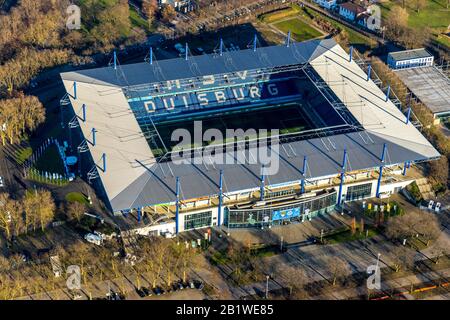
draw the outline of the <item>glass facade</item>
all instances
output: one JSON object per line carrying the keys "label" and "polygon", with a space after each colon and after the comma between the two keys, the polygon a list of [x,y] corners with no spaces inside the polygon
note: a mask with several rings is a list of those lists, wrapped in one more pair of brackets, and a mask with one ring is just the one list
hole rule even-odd
{"label": "glass facade", "polygon": [[185,215],[184,220],[184,230],[187,230],[199,228],[211,226],[212,220],[212,211],[208,211],[206,212],[205,212],[190,214]]}
{"label": "glass facade", "polygon": [[226,208],[225,213],[225,223],[229,228],[252,227],[258,227],[276,224],[280,224],[286,220],[302,220],[305,215],[312,217],[333,210],[336,203],[336,191],[330,192],[308,199],[303,199],[287,205],[281,205],[255,209],[240,209]]}
{"label": "glass facade", "polygon": [[368,197],[370,197],[372,189],[372,183],[367,183],[369,184],[364,184],[353,186],[348,187],[346,197],[346,201],[349,201],[361,199]]}

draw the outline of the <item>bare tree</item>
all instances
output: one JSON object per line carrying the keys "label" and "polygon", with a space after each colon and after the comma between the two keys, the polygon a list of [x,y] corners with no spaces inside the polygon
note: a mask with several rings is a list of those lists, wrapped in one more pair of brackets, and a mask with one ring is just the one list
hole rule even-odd
{"label": "bare tree", "polygon": [[[27,131],[32,131],[45,120],[45,111],[43,106],[35,96],[26,96],[21,93],[17,97],[12,99],[0,100],[0,125],[2,128],[0,131],[0,136],[2,140],[2,144],[5,145],[7,138],[11,144],[19,141]],[[0,71],[0,77],[1,75],[1,69]]]}
{"label": "bare tree", "polygon": [[0,227],[4,232],[7,239],[11,239],[12,233],[12,222],[11,213],[9,210],[9,203],[11,200],[8,194],[4,193],[0,193]]}
{"label": "bare tree", "polygon": [[442,156],[437,160],[429,162],[430,173],[429,173],[431,178],[438,184],[440,184],[446,187],[448,182],[449,173],[448,172],[448,160],[446,156]]}
{"label": "bare tree", "polygon": [[332,275],[332,285],[335,286],[338,278],[343,276],[350,272],[351,271],[349,265],[346,261],[339,257],[335,256],[327,256],[325,260],[325,264],[328,270]]}
{"label": "bare tree", "polygon": [[289,289],[289,294],[292,298],[297,299],[305,299],[308,295],[304,287],[306,283],[307,277],[306,272],[298,266],[288,265],[284,263],[277,265],[276,272],[278,274],[283,278],[287,285]]}
{"label": "bare tree", "polygon": [[387,236],[394,239],[402,239],[409,238],[416,235],[421,235],[426,241],[426,245],[428,246],[430,242],[438,237],[440,233],[439,223],[437,220],[436,216],[430,213],[419,211],[412,211],[401,216],[393,217],[388,220],[386,231]]}
{"label": "bare tree", "polygon": [[401,245],[399,245],[394,247],[392,254],[393,254],[393,260],[395,271],[395,272],[399,272],[402,269],[409,269],[413,267],[414,265],[414,261],[415,251],[411,249],[408,247]]}
{"label": "bare tree", "polygon": [[163,21],[166,23],[171,22],[169,21],[173,20],[176,15],[176,13],[174,9],[171,4],[168,4],[164,5],[161,11],[162,22]]}
{"label": "bare tree", "polygon": [[82,217],[83,217],[86,210],[86,205],[77,201],[73,201],[75,202],[69,202],[67,205],[67,213],[70,219],[74,219],[75,220],[79,223],[80,222]]}
{"label": "bare tree", "polygon": [[142,3],[142,11],[146,17],[149,25],[149,27],[151,27],[155,18],[155,16],[158,6],[158,4],[156,0],[144,0]]}
{"label": "bare tree", "polygon": [[415,4],[416,10],[418,13],[426,6],[426,0],[415,0]]}
{"label": "bare tree", "polygon": [[393,6],[390,11],[385,23],[386,29],[386,35],[392,39],[396,39],[401,36],[404,32],[405,28],[407,28],[408,19],[409,15],[406,9],[402,8],[399,6]]}

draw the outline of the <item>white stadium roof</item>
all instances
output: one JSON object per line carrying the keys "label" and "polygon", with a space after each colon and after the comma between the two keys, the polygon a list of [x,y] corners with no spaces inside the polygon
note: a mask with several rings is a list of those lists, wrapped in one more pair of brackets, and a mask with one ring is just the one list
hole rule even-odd
{"label": "white stadium roof", "polygon": [[[111,67],[60,74],[74,111],[78,115],[80,127],[86,140],[90,141],[93,127],[96,129],[96,144],[88,144],[91,155],[98,167],[98,172],[112,210],[116,211],[175,201],[175,177],[179,176],[184,199],[218,194],[219,169],[223,169],[226,183],[224,192],[231,192],[259,187],[260,166],[243,164],[211,167],[206,165],[157,163],[122,90],[124,79],[132,79],[136,71],[143,82],[160,81],[152,76],[148,77],[142,72],[150,64],[135,64],[119,67],[120,75]],[[385,95],[354,61],[349,62],[349,55],[331,39],[293,43],[289,48],[285,46],[258,48],[256,53],[250,49],[232,53],[239,62],[238,56],[247,57],[238,65],[231,66],[234,71],[248,67],[255,68],[254,63],[263,51],[267,60],[272,61],[272,55],[277,56],[275,65],[308,63],[365,129],[366,138],[362,138],[361,131],[331,136],[334,145],[327,148],[319,138],[289,142],[291,148],[285,148],[296,152],[289,154],[280,148],[281,163],[279,173],[267,177],[267,184],[281,184],[305,178],[298,169],[302,167],[303,157],[308,156],[309,169],[306,178],[326,176],[339,172],[344,149],[347,150],[351,170],[374,168],[381,165],[380,156],[385,143],[388,151],[385,165],[414,161],[421,161],[441,156],[436,150],[410,122],[406,125],[405,116],[390,100],[386,101]],[[200,65],[203,60],[219,64],[208,73],[208,68],[202,68],[201,73],[205,75],[223,72],[228,68],[226,58],[198,57],[189,57]],[[186,64],[185,59],[173,59],[158,62],[163,74],[171,74],[176,66]],[[106,154],[106,171],[102,170],[102,155]],[[86,120],[82,119],[82,104],[86,104]],[[73,97],[74,80],[77,82],[77,98]],[[178,75],[185,77],[192,76],[187,69]],[[139,85],[139,81],[133,80],[133,85]],[[248,60],[251,65],[246,66]]]}

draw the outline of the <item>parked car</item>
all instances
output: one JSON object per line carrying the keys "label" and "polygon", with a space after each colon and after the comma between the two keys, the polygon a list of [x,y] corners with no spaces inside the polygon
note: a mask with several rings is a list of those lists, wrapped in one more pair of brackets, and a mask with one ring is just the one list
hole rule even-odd
{"label": "parked car", "polygon": [[153,290],[154,294],[158,296],[162,294],[165,294],[165,292],[162,288],[158,287],[155,287]]}
{"label": "parked car", "polygon": [[91,243],[93,243],[100,246],[102,245],[102,237],[97,234],[91,233],[89,233],[84,236],[85,240]]}
{"label": "parked car", "polygon": [[174,46],[174,47],[180,54],[184,54],[186,52],[185,48],[182,44],[178,43],[177,42]]}
{"label": "parked car", "polygon": [[143,298],[147,296],[146,295],[144,291],[143,292],[143,288],[139,288],[141,289],[136,289],[136,291],[139,296],[139,297]]}
{"label": "parked car", "polygon": [[196,289],[201,290],[204,288],[204,284],[203,281],[197,280],[195,282],[194,280],[194,285]]}

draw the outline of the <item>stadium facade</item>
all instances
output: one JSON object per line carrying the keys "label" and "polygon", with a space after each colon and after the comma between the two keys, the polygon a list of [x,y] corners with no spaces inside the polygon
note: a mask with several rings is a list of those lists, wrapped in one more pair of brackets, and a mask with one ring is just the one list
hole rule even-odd
{"label": "stadium facade", "polygon": [[[248,49],[239,51],[227,51],[221,41],[218,51],[212,54],[156,61],[151,53],[146,62],[120,66],[115,58],[111,66],[60,74],[67,92],[62,101],[62,122],[81,138],[74,146],[84,164],[90,164],[85,177],[93,183],[112,213],[139,233],[174,234],[187,230],[209,226],[224,226],[230,228],[273,225],[288,220],[302,221],[329,212],[346,201],[374,197],[386,197],[414,181],[405,173],[411,164],[438,158],[439,154],[414,125],[410,110],[402,107],[371,73],[370,67],[363,66],[331,39],[325,39],[275,46]],[[186,128],[191,132],[195,121],[202,121],[205,130],[215,128],[224,133],[228,129],[279,129],[263,137],[247,134],[245,141],[224,140],[211,144],[191,144],[182,151],[193,161],[174,161],[175,149],[169,135],[178,128]],[[271,151],[278,159],[277,170],[269,173],[257,154],[261,147]],[[216,162],[217,156],[230,156],[233,160],[240,154],[240,160],[233,163]],[[215,152],[205,152],[213,144]],[[257,147],[249,147],[253,141]]]}

